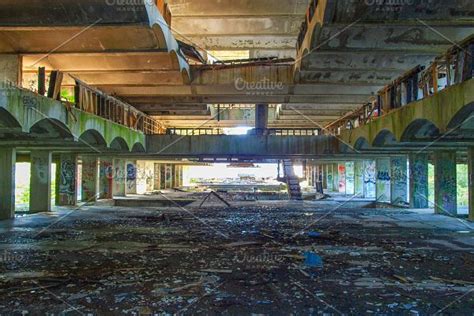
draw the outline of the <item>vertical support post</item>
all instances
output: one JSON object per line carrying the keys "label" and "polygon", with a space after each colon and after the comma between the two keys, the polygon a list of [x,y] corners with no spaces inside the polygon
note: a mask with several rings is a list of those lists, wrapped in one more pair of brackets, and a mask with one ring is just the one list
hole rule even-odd
{"label": "vertical support post", "polygon": [[397,205],[402,205],[408,202],[408,187],[407,180],[408,176],[407,159],[406,157],[393,157],[390,162],[391,164],[391,204]]}
{"label": "vertical support post", "polygon": [[90,156],[82,157],[82,201],[90,202],[94,202],[98,199],[99,177],[99,159],[96,157]]}
{"label": "vertical support post", "polygon": [[113,196],[120,196],[122,197],[126,196],[126,180],[127,176],[126,167],[126,161],[123,159],[114,159],[114,164],[113,169],[114,167],[113,175],[112,180],[113,178]]}
{"label": "vertical support post", "polygon": [[104,157],[106,158],[101,158],[100,162],[99,181],[99,199],[113,199],[113,184],[114,170],[113,159],[109,157]]}
{"label": "vertical support post", "polygon": [[0,148],[0,174],[2,178],[0,182],[0,220],[10,219],[14,218],[15,208],[15,186],[16,152],[15,148]]}
{"label": "vertical support post", "polygon": [[435,171],[435,213],[447,215],[457,215],[457,183],[456,160],[456,151],[440,151],[435,153],[434,159]]}
{"label": "vertical support post", "polygon": [[266,131],[268,124],[268,104],[256,104],[255,119],[255,130],[257,135],[264,135]]}
{"label": "vertical support post", "polygon": [[161,180],[162,182],[161,173],[161,169],[162,165],[158,163],[155,163],[154,166],[154,190],[160,190],[161,188]]}
{"label": "vertical support post", "polygon": [[340,163],[342,164],[338,164],[338,176],[339,184],[338,182],[339,193],[347,194],[346,193],[346,170],[345,163]]}
{"label": "vertical support post", "polygon": [[470,221],[474,221],[474,147],[469,147],[468,150],[468,185],[469,207],[469,219]]}
{"label": "vertical support post", "polygon": [[51,211],[51,172],[52,154],[48,151],[31,151],[31,167],[30,190],[30,213],[43,212],[47,212]]}
{"label": "vertical support post", "polygon": [[135,161],[127,161],[126,166],[126,194],[137,194],[137,162]]}
{"label": "vertical support post", "polygon": [[410,202],[410,207],[418,209],[423,208],[429,208],[428,191],[428,154],[409,154],[409,168],[410,172],[409,176]]}
{"label": "vertical support post", "polygon": [[38,70],[38,94],[39,94],[44,96],[46,92],[46,74],[45,67],[39,67]]}
{"label": "vertical support post", "polygon": [[367,160],[365,161],[364,162],[364,197],[367,198],[372,199],[376,199],[376,180],[377,176],[376,171],[376,162],[372,160]]}
{"label": "vertical support post", "polygon": [[376,181],[376,197],[377,201],[382,202],[387,202],[387,203],[391,201],[391,195],[390,197],[391,190],[390,183],[391,185],[390,164],[390,159],[386,158],[377,158],[376,161],[377,176]]}
{"label": "vertical support post", "polygon": [[364,166],[363,161],[357,159],[354,163],[354,194],[361,198],[364,197],[364,172],[363,170]]}
{"label": "vertical support post", "polygon": [[349,195],[354,195],[355,191],[355,172],[354,167],[355,169],[354,162],[346,162],[345,166],[346,174],[346,194]]}
{"label": "vertical support post", "polygon": [[73,154],[62,154],[59,156],[59,160],[57,164],[56,175],[56,205],[61,206],[73,206],[77,204],[77,185],[76,181],[77,177],[77,155]]}
{"label": "vertical support post", "polygon": [[328,189],[327,172],[327,164],[325,164],[321,166],[322,170],[323,186],[323,190],[327,190]]}

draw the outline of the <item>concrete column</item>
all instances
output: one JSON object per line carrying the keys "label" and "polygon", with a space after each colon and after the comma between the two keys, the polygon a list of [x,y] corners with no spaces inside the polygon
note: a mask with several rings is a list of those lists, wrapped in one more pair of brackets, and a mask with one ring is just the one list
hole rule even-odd
{"label": "concrete column", "polygon": [[339,193],[346,193],[346,172],[345,163],[343,163],[337,165],[338,175],[338,185]]}
{"label": "concrete column", "polygon": [[154,166],[154,190],[160,190],[161,188],[161,169],[162,165],[158,163],[155,163]]}
{"label": "concrete column", "polygon": [[113,174],[113,188],[112,190],[113,196],[126,196],[126,179],[127,175],[126,168],[126,161],[123,159],[114,159]]}
{"label": "concrete column", "polygon": [[127,161],[126,166],[126,194],[137,194],[137,162],[135,161]]}
{"label": "concrete column", "polygon": [[325,164],[321,166],[322,169],[323,189],[326,190],[328,189],[327,172],[327,164]]}
{"label": "concrete column", "polygon": [[396,204],[402,205],[408,202],[408,188],[407,181],[408,177],[407,158],[405,157],[392,157],[391,160],[391,204],[398,205]]}
{"label": "concrete column", "polygon": [[391,201],[391,195],[390,197],[391,190],[390,183],[391,185],[390,164],[390,158],[377,158],[376,161],[377,176],[376,181],[376,197],[377,201],[382,202],[387,202],[387,203]]}
{"label": "concrete column", "polygon": [[428,154],[410,154],[409,157],[409,188],[410,192],[409,196],[410,202],[410,207],[419,209],[422,208],[429,208],[428,197]]}
{"label": "concrete column", "polygon": [[354,167],[355,169],[354,162],[346,162],[345,166],[346,172],[346,194],[353,195],[355,192],[355,172]]}
{"label": "concrete column", "polygon": [[16,85],[21,85],[22,69],[22,58],[20,55],[9,54],[5,55],[0,55],[0,82],[8,81],[9,82]]}
{"label": "concrete column", "polygon": [[99,158],[90,156],[86,156],[82,158],[82,201],[91,202],[96,201],[99,196]]}
{"label": "concrete column", "polygon": [[327,176],[326,174],[327,180],[327,190],[330,191],[334,191],[334,186],[333,173],[333,166],[332,164],[328,164],[327,167]]}
{"label": "concrete column", "polygon": [[269,109],[268,108],[268,104],[256,104],[255,119],[255,126],[256,132],[259,136],[265,134],[265,130],[267,129],[268,123],[268,113]]}
{"label": "concrete column", "polygon": [[334,192],[339,192],[339,171],[338,166],[340,166],[336,163],[334,164],[333,165],[333,184]]}
{"label": "concrete column", "polygon": [[16,150],[13,148],[0,148],[0,174],[1,178],[0,185],[0,220],[2,220],[14,218],[15,208],[15,178]]}
{"label": "concrete column", "polygon": [[105,157],[100,159],[99,180],[99,199],[113,199],[113,184],[114,170],[113,159],[109,157]]}
{"label": "concrete column", "polygon": [[364,196],[365,198],[374,199],[376,198],[376,180],[377,176],[376,169],[376,162],[372,160],[367,160],[365,161],[364,162]]}
{"label": "concrete column", "polygon": [[435,213],[440,214],[446,214],[457,215],[457,183],[456,160],[456,151],[440,151],[435,153],[434,157],[435,175]]}
{"label": "concrete column", "polygon": [[468,150],[468,185],[469,207],[469,219],[470,221],[474,221],[474,147],[470,147]]}
{"label": "concrete column", "polygon": [[364,169],[363,171],[364,166],[363,161],[354,161],[354,194],[361,198],[364,197]]}
{"label": "concrete column", "polygon": [[137,194],[143,194],[153,191],[154,181],[154,164],[149,161],[137,161],[137,173],[136,177],[137,189]]}
{"label": "concrete column", "polygon": [[47,212],[51,211],[51,172],[52,154],[48,151],[32,151],[30,155],[31,157],[31,167],[30,190],[30,212],[34,213],[37,212]]}
{"label": "concrete column", "polygon": [[77,175],[77,155],[73,154],[60,154],[56,169],[56,195],[55,199],[58,206],[73,206],[77,204],[77,181],[76,183]]}

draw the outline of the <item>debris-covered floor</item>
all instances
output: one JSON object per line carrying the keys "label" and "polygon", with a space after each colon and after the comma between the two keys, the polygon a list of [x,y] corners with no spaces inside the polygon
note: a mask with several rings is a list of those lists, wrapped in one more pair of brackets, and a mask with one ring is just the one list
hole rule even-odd
{"label": "debris-covered floor", "polygon": [[6,315],[82,314],[86,315],[221,314],[241,315],[314,314],[431,315],[436,313],[450,315],[472,315],[474,310],[474,234],[472,224],[455,218],[397,209],[378,209],[357,207],[356,203],[343,203],[334,201],[304,202],[269,201],[265,202],[234,202],[231,208],[215,203],[200,210],[197,202],[181,208],[122,208],[107,206],[84,207],[74,211],[62,209],[55,213],[27,216],[1,224],[1,288],[0,313]]}

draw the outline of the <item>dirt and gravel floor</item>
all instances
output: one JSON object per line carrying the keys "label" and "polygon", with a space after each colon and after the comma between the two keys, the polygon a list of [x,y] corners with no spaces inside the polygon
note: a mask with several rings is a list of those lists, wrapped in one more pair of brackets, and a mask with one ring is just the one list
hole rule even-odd
{"label": "dirt and gravel floor", "polygon": [[289,202],[285,201],[233,202],[231,208],[213,200],[201,210],[198,202],[182,207],[114,207],[106,205],[84,206],[76,210],[60,208],[53,213],[23,216],[14,221],[0,223],[0,315],[170,315],[174,314],[231,315],[434,315],[474,315],[474,225],[463,220],[432,214],[427,211],[365,207],[366,202],[321,201]]}

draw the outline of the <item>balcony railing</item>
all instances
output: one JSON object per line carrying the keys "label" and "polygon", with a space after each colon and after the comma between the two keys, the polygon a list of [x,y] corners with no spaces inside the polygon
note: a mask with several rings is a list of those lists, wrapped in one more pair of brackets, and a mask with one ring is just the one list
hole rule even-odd
{"label": "balcony railing", "polygon": [[94,114],[101,117],[114,122],[142,132],[146,134],[162,134],[165,130],[164,126],[158,121],[152,118],[128,104],[99,90],[88,85],[77,78],[73,78],[76,83],[74,91],[75,91],[75,107],[83,111]]}
{"label": "balcony railing", "polygon": [[434,95],[450,86],[462,83],[474,77],[474,36],[471,36],[460,44],[455,45],[438,57],[427,67],[418,66],[409,71],[379,91],[376,99],[369,102],[357,110],[335,121],[326,127],[332,133],[339,134],[342,129],[352,129],[364,125],[381,116],[415,101]]}

